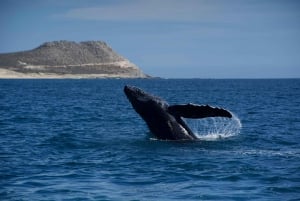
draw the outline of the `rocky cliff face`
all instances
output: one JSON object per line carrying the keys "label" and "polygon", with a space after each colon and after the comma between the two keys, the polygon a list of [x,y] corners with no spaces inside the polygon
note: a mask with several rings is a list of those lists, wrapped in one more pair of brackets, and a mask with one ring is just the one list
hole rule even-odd
{"label": "rocky cliff face", "polygon": [[17,76],[26,77],[122,77],[143,78],[148,77],[135,65],[125,58],[119,55],[115,52],[105,42],[99,41],[90,41],[78,43],[67,41],[55,41],[53,42],[47,42],[32,50],[14,53],[0,54],[0,77],[19,77]]}

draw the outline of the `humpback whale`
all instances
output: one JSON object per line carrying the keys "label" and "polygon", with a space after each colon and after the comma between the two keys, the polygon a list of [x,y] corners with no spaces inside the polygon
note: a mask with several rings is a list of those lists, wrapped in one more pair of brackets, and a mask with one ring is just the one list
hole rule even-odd
{"label": "humpback whale", "polygon": [[155,135],[157,139],[166,140],[193,140],[197,139],[196,135],[192,131],[187,125],[182,118],[191,118],[195,119],[199,118],[216,117],[224,117],[231,118],[232,114],[228,111],[222,108],[213,107],[208,105],[199,105],[190,103],[188,104],[170,105],[164,100],[159,97],[153,95],[148,93],[137,87],[133,86],[126,85],[124,88],[124,92],[126,95],[132,106],[135,110],[142,118],[146,123],[151,133]]}

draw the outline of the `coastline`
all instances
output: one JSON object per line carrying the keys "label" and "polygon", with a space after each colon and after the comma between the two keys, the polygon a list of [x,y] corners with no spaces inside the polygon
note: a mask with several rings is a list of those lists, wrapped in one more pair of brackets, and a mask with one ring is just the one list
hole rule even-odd
{"label": "coastline", "polygon": [[99,78],[103,79],[108,78],[150,78],[146,76],[145,77],[137,75],[129,74],[118,73],[112,74],[66,74],[46,73],[40,73],[42,72],[36,73],[22,73],[6,69],[4,69],[0,68],[0,79],[94,79]]}
{"label": "coastline", "polygon": [[0,54],[0,79],[67,79],[110,78],[147,78],[152,77],[143,73],[139,67],[122,56],[113,51],[113,49],[104,42],[100,41],[87,41],[78,43],[71,41],[55,41],[51,42],[47,42],[34,49],[18,52]]}

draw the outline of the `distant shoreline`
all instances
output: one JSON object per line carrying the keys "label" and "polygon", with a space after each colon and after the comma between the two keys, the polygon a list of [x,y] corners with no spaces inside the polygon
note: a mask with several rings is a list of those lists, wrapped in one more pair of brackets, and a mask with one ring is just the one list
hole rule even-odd
{"label": "distant shoreline", "polygon": [[71,78],[75,79],[88,78],[149,78],[150,76],[143,73],[141,69],[127,59],[113,51],[114,50],[103,41],[87,41],[78,43],[71,41],[53,41],[44,43],[38,47],[33,49],[19,52],[0,54],[0,78],[13,79],[60,79]]}
{"label": "distant shoreline", "polygon": [[[122,74],[123,73],[109,74],[66,74],[46,73],[22,73],[6,69],[1,69],[0,67],[0,79],[97,79],[116,78],[142,78],[137,76]],[[143,77],[146,78],[151,78],[150,76],[148,77]]]}

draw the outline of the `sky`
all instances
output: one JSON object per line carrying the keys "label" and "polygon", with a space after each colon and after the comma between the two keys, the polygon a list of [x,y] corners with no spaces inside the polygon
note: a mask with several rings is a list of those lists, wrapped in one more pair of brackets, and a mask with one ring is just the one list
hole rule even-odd
{"label": "sky", "polygon": [[127,58],[138,66],[147,74],[158,77],[171,78],[300,78],[300,1],[296,0],[25,0],[0,0],[0,53],[13,52],[32,49],[48,41],[65,40],[78,42],[96,40],[104,41],[118,53]]}

